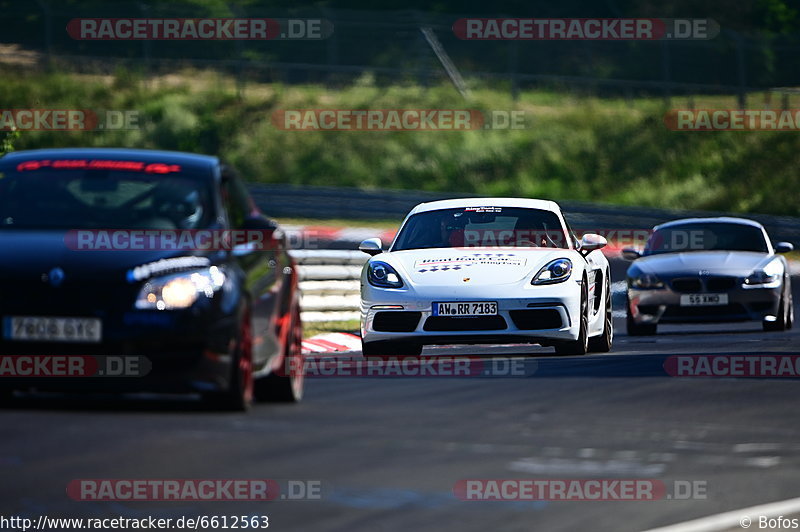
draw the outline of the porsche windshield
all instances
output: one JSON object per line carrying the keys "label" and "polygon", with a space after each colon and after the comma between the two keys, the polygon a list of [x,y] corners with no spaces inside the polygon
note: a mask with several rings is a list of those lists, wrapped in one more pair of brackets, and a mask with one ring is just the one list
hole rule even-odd
{"label": "porsche windshield", "polygon": [[52,229],[119,228],[167,230],[176,229],[193,229],[207,226],[213,218],[213,204],[210,199],[209,180],[196,176],[179,173],[165,175],[113,170],[64,169],[42,169],[37,171],[7,172],[0,181],[0,229]]}
{"label": "porsche windshield", "polygon": [[568,248],[569,244],[565,231],[559,218],[554,212],[528,208],[487,206],[489,207],[467,207],[427,211],[413,215],[402,228],[392,251],[415,249],[466,247],[535,247]]}
{"label": "porsche windshield", "polygon": [[768,252],[768,244],[761,228],[745,224],[716,222],[714,223],[691,223],[676,225],[672,225],[659,229],[652,234],[644,250],[645,255],[682,252],[701,251],[727,251]]}

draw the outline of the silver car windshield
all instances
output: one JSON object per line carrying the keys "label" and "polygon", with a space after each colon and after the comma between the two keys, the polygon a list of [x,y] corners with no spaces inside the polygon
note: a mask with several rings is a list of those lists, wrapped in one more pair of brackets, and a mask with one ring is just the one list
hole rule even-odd
{"label": "silver car windshield", "polygon": [[644,251],[644,255],[698,251],[727,251],[768,252],[769,248],[763,232],[759,227],[742,224],[717,222],[719,223],[693,223],[673,225],[659,229],[653,233],[648,241]]}

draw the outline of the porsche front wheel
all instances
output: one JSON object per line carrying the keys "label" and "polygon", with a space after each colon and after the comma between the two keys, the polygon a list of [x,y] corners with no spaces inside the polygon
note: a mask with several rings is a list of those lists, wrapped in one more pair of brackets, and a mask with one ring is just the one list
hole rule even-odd
{"label": "porsche front wheel", "polygon": [[580,324],[578,338],[573,341],[562,342],[555,345],[555,353],[561,355],[585,355],[588,351],[589,346],[588,329],[588,288],[586,278],[582,284],[580,311]]}

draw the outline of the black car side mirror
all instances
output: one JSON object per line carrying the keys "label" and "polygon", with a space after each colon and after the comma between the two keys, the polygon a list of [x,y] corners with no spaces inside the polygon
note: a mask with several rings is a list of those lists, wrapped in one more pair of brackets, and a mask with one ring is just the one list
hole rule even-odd
{"label": "black car side mirror", "polygon": [[233,231],[235,240],[235,245],[233,250],[235,255],[240,256],[246,255],[256,250],[273,249],[277,244],[274,240],[282,238],[278,223],[263,216],[257,215],[246,218],[242,224],[239,230]]}
{"label": "black car side mirror", "polygon": [[250,216],[243,221],[241,229],[268,232],[275,232],[278,228],[278,222],[260,215]]}

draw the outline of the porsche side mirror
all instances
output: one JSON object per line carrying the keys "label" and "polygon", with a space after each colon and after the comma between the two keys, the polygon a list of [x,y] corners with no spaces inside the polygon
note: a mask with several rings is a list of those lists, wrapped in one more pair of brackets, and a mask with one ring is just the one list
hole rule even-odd
{"label": "porsche side mirror", "polygon": [[602,248],[607,245],[607,240],[603,236],[592,233],[585,233],[581,239],[580,244],[580,251],[584,256],[591,252]]}
{"label": "porsche side mirror", "polygon": [[382,242],[380,238],[371,238],[363,240],[359,246],[359,250],[369,255],[373,256],[382,253]]}
{"label": "porsche side mirror", "polygon": [[787,242],[780,242],[775,245],[775,252],[780,254],[784,253],[788,253],[794,250],[794,244]]}

